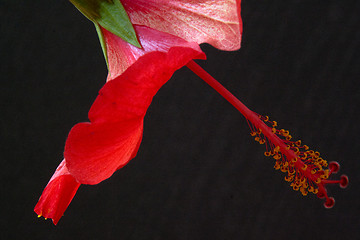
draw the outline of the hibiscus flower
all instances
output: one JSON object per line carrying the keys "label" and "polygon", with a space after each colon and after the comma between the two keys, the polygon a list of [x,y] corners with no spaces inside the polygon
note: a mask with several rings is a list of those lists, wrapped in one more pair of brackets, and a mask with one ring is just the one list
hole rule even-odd
{"label": "hibiscus flower", "polygon": [[329,208],[334,205],[334,198],[327,196],[326,185],[334,183],[346,188],[349,179],[344,175],[338,180],[328,180],[329,176],[339,170],[339,164],[335,162],[328,163],[317,153],[299,141],[293,141],[288,131],[283,129],[277,130],[277,123],[250,110],[198,65],[192,59],[205,59],[205,54],[200,50],[199,43],[207,42],[222,50],[237,50],[240,46],[242,27],[240,16],[240,1],[180,0],[121,0],[123,5],[129,16],[141,48],[136,47],[104,27],[98,27],[106,48],[109,72],[107,82],[101,90],[89,112],[89,122],[76,124],[70,132],[65,146],[64,159],[47,185],[34,210],[40,216],[51,218],[57,223],[74,196],[80,184],[96,184],[108,178],[116,171],[128,163],[137,153],[142,137],[144,117],[154,95],[170,78],[175,71],[185,65],[219,93],[243,114],[248,121],[252,136],[261,144],[266,146],[265,155],[275,158],[275,168],[287,174],[285,178],[294,189],[306,195],[310,192],[315,193],[320,198],[325,198],[325,207]]}

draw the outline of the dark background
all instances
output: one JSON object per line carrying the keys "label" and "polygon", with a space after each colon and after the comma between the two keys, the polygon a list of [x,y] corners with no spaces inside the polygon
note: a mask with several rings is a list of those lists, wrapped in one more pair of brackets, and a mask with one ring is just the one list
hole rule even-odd
{"label": "dark background", "polygon": [[87,112],[105,81],[107,70],[93,25],[78,12],[68,1],[56,1],[0,0],[1,33],[0,42],[1,68],[0,119],[1,149],[1,239],[328,239],[356,239],[360,237],[359,162],[359,114],[360,92],[359,83],[360,1],[318,0],[307,1],[293,0],[256,1],[244,0],[242,6],[244,29],[242,48],[236,52],[221,52],[208,45],[201,46],[209,58],[200,64],[253,110],[278,121],[280,126],[291,131],[292,135],[320,152],[326,160],[341,162],[341,173],[349,174],[350,186],[345,191],[336,186],[330,188],[330,195],[336,198],[336,206],[330,210],[323,209],[322,202],[312,194],[306,197],[292,190],[284,180],[284,174],[273,169],[273,159],[263,156],[264,148],[256,143],[251,137],[245,120],[235,109],[187,69],[180,69],[155,97],[146,117],[144,137],[138,156],[111,178],[95,186],[81,186],[65,214],[55,228],[50,220],[38,219],[33,209],[43,189],[61,160],[65,139],[70,129],[75,123],[87,120]]}

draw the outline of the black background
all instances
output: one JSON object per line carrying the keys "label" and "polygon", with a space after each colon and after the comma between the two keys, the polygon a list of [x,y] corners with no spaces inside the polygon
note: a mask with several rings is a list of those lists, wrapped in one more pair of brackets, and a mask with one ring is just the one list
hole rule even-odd
{"label": "black background", "polygon": [[81,186],[57,227],[53,226],[51,220],[38,219],[33,209],[43,189],[61,160],[64,143],[69,130],[75,123],[87,120],[87,112],[105,81],[107,71],[93,25],[78,12],[68,1],[56,1],[0,0],[1,32],[1,91],[0,96],[1,126],[1,239],[329,239],[355,239],[360,236],[359,161],[359,71],[360,34],[359,25],[360,2],[332,0],[242,1],[244,28],[242,47],[238,52],[221,52],[208,45],[201,46],[209,58],[200,64],[253,110],[278,121],[280,126],[291,131],[292,135],[321,152],[324,159],[341,162],[341,173],[349,174],[350,186],[345,191],[336,186],[330,188],[330,194],[337,200],[334,209],[326,210],[314,195],[304,197],[298,192],[293,191],[283,179],[284,174],[273,170],[273,160],[263,155],[264,148],[252,140],[245,120],[236,110],[186,68],[180,69],[155,97],[146,117],[144,137],[138,156],[109,179],[96,186]]}

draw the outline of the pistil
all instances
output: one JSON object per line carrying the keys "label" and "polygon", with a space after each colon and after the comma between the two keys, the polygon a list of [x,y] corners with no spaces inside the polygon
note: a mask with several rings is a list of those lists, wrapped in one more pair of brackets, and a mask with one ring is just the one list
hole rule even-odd
{"label": "pistil", "polygon": [[265,156],[273,157],[275,160],[274,168],[288,174],[284,180],[291,182],[290,186],[297,191],[299,190],[304,196],[311,192],[315,194],[320,198],[325,198],[324,207],[329,208],[334,206],[335,202],[334,198],[328,196],[327,191],[325,186],[329,184],[338,184],[344,189],[348,184],[348,176],[342,175],[339,180],[328,180],[330,175],[338,172],[340,165],[336,162],[329,163],[320,157],[320,153],[309,149],[308,145],[302,145],[301,140],[293,141],[289,131],[283,129],[277,130],[277,121],[270,121],[269,117],[260,115],[252,111],[248,108],[208,73],[192,60],[186,66],[196,74],[222,96],[240,112],[246,119],[247,119],[252,135],[259,144],[266,144]]}

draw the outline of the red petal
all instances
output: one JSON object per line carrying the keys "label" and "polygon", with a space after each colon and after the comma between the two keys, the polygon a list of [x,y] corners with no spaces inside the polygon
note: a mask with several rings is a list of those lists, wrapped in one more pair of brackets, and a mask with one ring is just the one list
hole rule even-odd
{"label": "red petal", "polygon": [[242,31],[242,23],[240,15],[240,4],[241,0],[203,0],[199,1],[189,0],[121,0],[133,24],[143,25],[148,27],[180,37],[190,42],[203,43],[208,43],[222,50],[236,50],[240,48],[241,35]]}
{"label": "red petal", "polygon": [[45,188],[34,210],[39,216],[43,216],[46,218],[51,218],[56,225],[70,203],[80,185],[69,173],[64,160],[60,163],[54,174]]}
{"label": "red petal", "polygon": [[89,112],[89,118],[92,123],[81,123],[74,126],[67,139],[64,153],[68,168],[70,172],[80,183],[87,184],[96,184],[110,177],[115,171],[123,166],[136,155],[142,137],[143,119],[153,97],[161,87],[162,85],[166,83],[173,73],[192,59],[198,56],[199,52],[191,48],[174,47],[170,49],[168,53],[156,52],[149,53],[140,58],[119,77],[105,84],[94,103]]}
{"label": "red petal", "polygon": [[129,121],[122,121],[115,123],[81,123],[74,126],[70,133],[66,143],[64,154],[71,174],[82,184],[96,184],[108,178],[119,168],[123,166],[134,156],[134,152],[142,136],[142,118]]}
{"label": "red petal", "polygon": [[171,49],[166,55],[159,52],[150,53],[142,57],[117,79],[109,82],[100,90],[99,95],[95,101],[89,112],[89,118],[91,122],[114,122],[141,117],[143,118],[149,105],[150,105],[152,98],[160,88],[171,76],[173,72],[185,65],[191,59],[199,57],[200,53],[190,48],[183,48],[177,47]]}
{"label": "red petal", "polygon": [[205,58],[205,56],[201,50],[198,44],[192,42],[188,42],[178,37],[143,26],[133,25],[136,31],[140,42],[142,46],[142,50],[128,43],[105,29],[102,29],[106,41],[108,58],[109,68],[109,72],[108,81],[113,79],[117,77],[121,74],[139,58],[147,53],[155,51],[168,52],[171,47],[187,47],[193,49],[199,53],[199,58]]}

